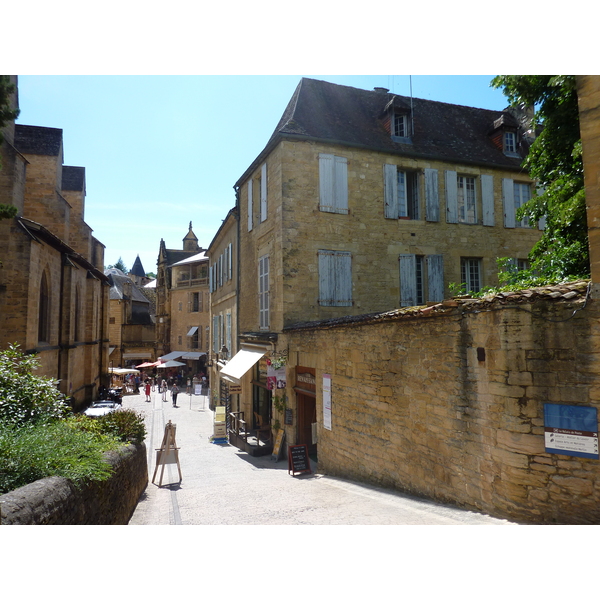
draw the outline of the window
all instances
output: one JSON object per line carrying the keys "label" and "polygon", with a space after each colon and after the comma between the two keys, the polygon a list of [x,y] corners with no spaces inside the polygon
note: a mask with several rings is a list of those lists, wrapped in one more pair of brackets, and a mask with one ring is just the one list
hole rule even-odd
{"label": "window", "polygon": [[395,113],[392,117],[392,139],[395,141],[403,142],[405,143],[410,141],[411,131],[410,115],[405,113]]}
{"label": "window", "polygon": [[190,306],[189,312],[201,312],[202,308],[201,292],[190,292],[189,308]]}
{"label": "window", "polygon": [[473,177],[458,175],[456,171],[445,171],[445,177],[446,197],[447,219],[447,223],[458,223],[477,224],[476,192],[475,188],[477,180]]}
{"label": "window", "polygon": [[410,254],[399,255],[400,281],[400,306],[414,306],[421,305],[427,302],[442,302],[444,295],[443,266],[443,255],[431,255],[425,256]]}
{"label": "window", "polygon": [[408,219],[420,219],[418,188],[418,177],[417,173],[400,170],[396,165],[386,164],[384,167],[384,187],[385,209],[385,217],[393,219],[401,218]]}
{"label": "window", "polygon": [[187,335],[189,348],[193,350],[201,349],[201,329],[198,327],[191,327]]}
{"label": "window", "polygon": [[49,304],[50,302],[49,289],[45,272],[43,273],[41,278],[39,299],[38,316],[38,341],[45,342],[49,342]]}
{"label": "window", "polygon": [[504,132],[504,152],[508,154],[510,153],[514,154],[517,152],[516,141],[516,136],[515,132],[510,132],[506,131],[508,132]]}
{"label": "window", "polygon": [[74,334],[73,341],[80,341],[81,335],[81,304],[80,299],[79,290],[80,289],[76,288],[75,293],[74,321]]}
{"label": "window", "polygon": [[319,278],[319,304],[322,306],[352,306],[351,252],[320,250],[318,252]]}
{"label": "window", "polygon": [[461,283],[465,285],[466,292],[479,292],[481,288],[481,258],[461,258]]}
{"label": "window", "polygon": [[[531,196],[530,186],[528,184],[520,183],[515,182],[514,187],[514,200],[515,212],[528,201],[530,200]],[[529,227],[529,219],[526,217],[520,221],[515,221],[515,227]]]}
{"label": "window", "polygon": [[269,256],[265,255],[259,259],[258,285],[259,315],[259,329],[268,329],[269,325]]}
{"label": "window", "polygon": [[531,188],[529,183],[521,183],[508,179],[503,179],[502,184],[504,211],[504,224],[506,228],[523,227],[530,227],[529,220],[527,217],[518,222],[516,219],[516,213],[518,209],[531,199]]}
{"label": "window", "polygon": [[457,181],[457,187],[458,221],[462,223],[468,223],[472,224],[477,222],[475,187],[475,178],[471,177],[458,176]]}
{"label": "window", "polygon": [[348,190],[347,159],[329,154],[319,154],[319,175],[320,211],[348,214]]}

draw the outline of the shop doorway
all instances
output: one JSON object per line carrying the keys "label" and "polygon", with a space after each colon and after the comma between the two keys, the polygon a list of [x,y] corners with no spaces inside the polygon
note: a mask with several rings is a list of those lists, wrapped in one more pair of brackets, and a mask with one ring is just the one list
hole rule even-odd
{"label": "shop doorway", "polygon": [[307,444],[310,457],[316,461],[317,454],[316,431],[317,416],[316,413],[316,397],[298,392],[297,393],[297,402],[298,406],[297,413],[298,417],[297,432],[297,444]]}

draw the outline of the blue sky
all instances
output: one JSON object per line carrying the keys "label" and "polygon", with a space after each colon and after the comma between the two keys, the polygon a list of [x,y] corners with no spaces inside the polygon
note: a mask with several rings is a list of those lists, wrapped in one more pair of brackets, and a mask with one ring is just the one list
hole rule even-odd
{"label": "blue sky", "polygon": [[[113,264],[121,257],[129,269],[138,254],[145,269],[154,273],[161,237],[169,248],[180,248],[190,221],[202,247],[207,247],[235,200],[233,185],[265,145],[278,122],[301,77],[293,75],[102,76],[20,75],[19,80],[20,124],[61,128],[63,132],[65,165],[85,167],[87,190],[85,219],[97,238],[106,246],[105,265]],[[401,95],[410,95],[411,85],[414,97],[500,110],[507,106],[502,91],[490,88],[491,75],[446,76],[420,75],[347,75],[343,76],[305,75],[367,90],[379,85]]]}

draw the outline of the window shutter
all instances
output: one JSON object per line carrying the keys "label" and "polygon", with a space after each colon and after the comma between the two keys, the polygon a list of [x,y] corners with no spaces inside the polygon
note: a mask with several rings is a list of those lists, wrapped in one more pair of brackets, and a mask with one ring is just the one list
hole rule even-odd
{"label": "window shutter", "polygon": [[265,162],[261,168],[261,184],[260,188],[261,200],[261,223],[267,219],[267,166]]}
{"label": "window shutter", "polygon": [[514,183],[512,179],[503,178],[502,183],[503,202],[504,210],[504,226],[507,228],[515,228],[516,224],[515,219],[514,190]]}
{"label": "window shutter", "polygon": [[[538,229],[543,231],[544,229],[545,231],[547,218],[548,217],[544,216],[539,219],[538,224]],[[541,186],[537,186],[536,189],[536,195],[542,195],[545,191],[545,187]]]}
{"label": "window shutter", "polygon": [[334,194],[333,190],[334,186],[334,156],[329,154],[319,154],[319,179],[320,201],[320,210],[331,210],[334,203]]}
{"label": "window shutter", "polygon": [[192,312],[193,305],[192,302],[192,294],[193,293],[189,292],[187,294],[187,313]]}
{"label": "window shutter", "polygon": [[232,272],[232,244],[231,242],[228,246],[228,279],[231,280],[233,275]]}
{"label": "window shutter", "polygon": [[483,218],[483,226],[495,226],[494,207],[493,177],[492,175],[481,175],[482,200]]}
{"label": "window shutter", "polygon": [[320,250],[318,254],[319,282],[319,304],[323,306],[333,306],[334,295],[335,277],[333,263],[334,252],[330,251]]}
{"label": "window shutter", "polygon": [[426,221],[439,221],[439,207],[438,184],[438,173],[437,169],[424,169],[425,178],[426,200]]}
{"label": "window shutter", "polygon": [[347,162],[347,158],[335,156],[334,159],[334,204],[333,206],[336,212],[344,213],[348,213],[348,185]]}
{"label": "window shutter", "polygon": [[253,187],[253,182],[252,178],[250,178],[247,185],[248,201],[248,231],[252,231],[253,227],[253,193],[252,195]]}
{"label": "window shutter", "polygon": [[447,218],[447,223],[458,223],[458,209],[457,186],[457,175],[456,171],[445,171],[445,182]]}
{"label": "window shutter", "polygon": [[213,265],[210,265],[209,268],[209,290],[212,294],[213,290]]}
{"label": "window shutter", "polygon": [[337,252],[335,258],[335,306],[352,306],[352,290],[351,267],[351,252]]}
{"label": "window shutter", "polygon": [[443,255],[429,255],[426,259],[427,266],[428,288],[428,301],[433,302],[441,302],[444,298],[444,284],[443,261]]}
{"label": "window shutter", "polygon": [[416,285],[416,256],[413,254],[401,254],[399,257],[400,283],[400,303],[402,307],[416,305],[417,290]]}
{"label": "window shutter", "polygon": [[397,187],[397,169],[396,165],[388,164],[384,164],[384,204],[385,218],[392,219],[398,219]]}

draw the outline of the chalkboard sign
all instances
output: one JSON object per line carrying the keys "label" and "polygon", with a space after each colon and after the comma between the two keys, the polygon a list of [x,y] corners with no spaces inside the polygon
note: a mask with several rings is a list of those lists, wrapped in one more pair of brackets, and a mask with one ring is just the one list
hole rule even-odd
{"label": "chalkboard sign", "polygon": [[292,425],[293,423],[293,410],[290,408],[286,408],[285,411],[284,420],[284,424],[288,425]]}
{"label": "chalkboard sign", "polygon": [[312,473],[308,453],[308,447],[305,445],[292,445],[288,447],[288,475],[291,471],[293,476],[298,473]]}

